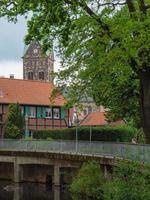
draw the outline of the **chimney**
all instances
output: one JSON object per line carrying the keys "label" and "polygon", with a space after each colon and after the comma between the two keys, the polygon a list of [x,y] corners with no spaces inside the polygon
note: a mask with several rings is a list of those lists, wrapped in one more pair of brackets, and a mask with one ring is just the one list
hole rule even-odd
{"label": "chimney", "polygon": [[10,74],[10,79],[14,79],[14,74]]}

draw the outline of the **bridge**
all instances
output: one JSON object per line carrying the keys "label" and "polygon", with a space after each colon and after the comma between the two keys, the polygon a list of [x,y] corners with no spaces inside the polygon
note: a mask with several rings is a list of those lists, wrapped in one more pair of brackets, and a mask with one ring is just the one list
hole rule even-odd
{"label": "bridge", "polygon": [[105,175],[110,171],[114,163],[115,159],[122,159],[135,160],[144,163],[150,163],[150,145],[146,145],[122,143],[102,142],[75,141],[66,141],[62,140],[58,141],[50,140],[8,140],[2,139],[0,142],[0,178],[5,178],[7,173],[7,177],[17,183],[23,181],[42,182],[46,182],[48,181],[57,186],[61,184],[61,177],[64,176],[65,172],[69,172],[69,176],[73,176],[76,170],[81,167],[82,163],[83,163],[89,160],[96,160],[101,165]]}

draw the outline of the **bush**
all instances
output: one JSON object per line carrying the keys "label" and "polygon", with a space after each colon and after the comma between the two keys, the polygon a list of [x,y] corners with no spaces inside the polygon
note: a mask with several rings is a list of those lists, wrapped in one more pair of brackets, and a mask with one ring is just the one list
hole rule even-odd
{"label": "bush", "polygon": [[87,163],[84,163],[78,173],[74,178],[72,183],[70,187],[70,191],[72,192],[72,196],[74,200],[81,200],[85,199],[92,200],[150,200],[150,165],[144,165],[138,162],[133,161],[131,162],[123,160],[116,160],[115,164],[114,162],[112,177],[111,179],[107,177],[105,178],[100,168],[100,164],[95,161],[91,161]]}
{"label": "bush", "polygon": [[5,138],[15,139],[20,138],[21,138],[22,135],[21,132],[18,127],[12,124],[7,124],[6,128],[5,129]]}
{"label": "bush", "polygon": [[136,135],[137,143],[145,143],[145,137],[144,132],[142,128],[136,130]]}
{"label": "bush", "polygon": [[113,178],[106,183],[104,189],[104,200],[150,200],[150,166],[146,165],[142,165],[141,163],[136,162],[118,161],[118,163],[115,163],[115,167],[114,167],[112,176]]}
{"label": "bush", "polygon": [[24,123],[24,118],[21,112],[21,109],[18,103],[16,104],[11,104],[9,105],[9,109],[7,115],[7,121],[6,121],[4,137],[7,138],[16,139],[21,137],[22,136]]}
{"label": "bush", "polygon": [[[133,137],[136,137],[136,132],[134,128],[127,126],[122,126],[112,127],[106,126],[108,127],[92,127],[92,141],[104,141],[127,142],[131,142]],[[45,139],[49,138],[56,139],[61,140],[59,139],[68,140],[75,140],[76,136],[76,128],[68,128],[64,129],[58,129],[44,130],[34,131],[33,134],[33,138],[38,139]],[[78,127],[78,140],[85,140],[89,141],[90,139],[90,128],[88,127]]]}
{"label": "bush", "polygon": [[15,104],[10,104],[8,110],[9,108],[7,115],[7,122],[13,124],[17,127],[18,127],[20,131],[23,131],[24,122],[24,118],[21,112],[21,109],[19,104],[17,103]]}
{"label": "bush", "polygon": [[[92,197],[92,199],[97,200],[103,200],[103,186],[105,182],[106,181],[102,172],[99,164],[94,161],[90,161],[92,162],[84,163],[83,165],[79,171],[76,177],[74,178],[72,183],[70,187],[70,191],[74,194],[72,195],[74,199],[80,199],[81,196],[81,199],[85,199],[85,197]],[[82,198],[83,196],[84,194],[84,198]]]}

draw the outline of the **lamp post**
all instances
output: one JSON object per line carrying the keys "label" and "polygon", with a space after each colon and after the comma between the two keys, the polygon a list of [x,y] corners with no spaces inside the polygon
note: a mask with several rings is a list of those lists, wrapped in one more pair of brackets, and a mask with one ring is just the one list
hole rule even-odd
{"label": "lamp post", "polygon": [[76,128],[76,153],[78,149],[78,123],[77,121]]}
{"label": "lamp post", "polygon": [[92,135],[92,126],[90,124],[90,147],[91,147]]}
{"label": "lamp post", "polygon": [[26,113],[25,118],[25,138],[29,137],[28,136],[28,115]]}
{"label": "lamp post", "polygon": [[76,153],[78,150],[78,131],[79,121],[77,111],[76,109]]}

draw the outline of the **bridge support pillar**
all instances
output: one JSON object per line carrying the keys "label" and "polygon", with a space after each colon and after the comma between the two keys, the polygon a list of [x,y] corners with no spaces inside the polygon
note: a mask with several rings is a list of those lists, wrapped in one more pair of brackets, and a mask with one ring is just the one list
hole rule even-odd
{"label": "bridge support pillar", "polygon": [[55,164],[54,167],[54,185],[56,186],[60,186],[60,166],[57,164]]}
{"label": "bridge support pillar", "polygon": [[21,166],[16,162],[14,162],[14,182],[17,183],[21,182],[22,170]]}
{"label": "bridge support pillar", "polygon": [[104,165],[104,175],[106,179],[108,176],[108,172],[107,165]]}
{"label": "bridge support pillar", "polygon": [[14,191],[14,199],[12,200],[20,200],[22,196],[23,192],[23,189],[21,185],[18,184],[20,183],[16,183],[15,185],[16,189]]}
{"label": "bridge support pillar", "polygon": [[60,196],[60,187],[54,187],[54,200],[60,200],[61,199]]}

